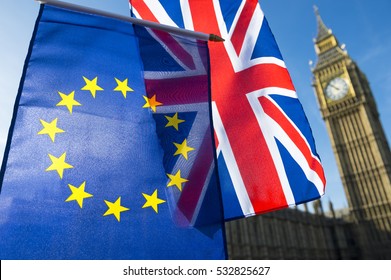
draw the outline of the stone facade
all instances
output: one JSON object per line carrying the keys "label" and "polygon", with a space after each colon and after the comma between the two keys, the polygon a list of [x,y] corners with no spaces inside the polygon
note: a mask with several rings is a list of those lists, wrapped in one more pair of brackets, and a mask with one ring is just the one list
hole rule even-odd
{"label": "stone facade", "polygon": [[302,259],[312,260],[335,259],[361,259],[360,249],[357,243],[357,238],[354,233],[354,225],[345,218],[332,216],[328,217],[321,210],[314,214],[307,211],[303,211],[296,209],[286,209],[274,212],[249,218],[232,221],[226,224],[227,248],[230,259]]}

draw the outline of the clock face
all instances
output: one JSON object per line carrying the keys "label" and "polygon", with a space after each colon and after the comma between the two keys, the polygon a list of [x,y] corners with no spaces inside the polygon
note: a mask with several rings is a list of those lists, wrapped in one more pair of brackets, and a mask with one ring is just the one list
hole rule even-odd
{"label": "clock face", "polygon": [[326,87],[325,91],[328,98],[332,100],[338,100],[344,97],[348,92],[349,87],[348,84],[345,79],[338,77],[331,80]]}

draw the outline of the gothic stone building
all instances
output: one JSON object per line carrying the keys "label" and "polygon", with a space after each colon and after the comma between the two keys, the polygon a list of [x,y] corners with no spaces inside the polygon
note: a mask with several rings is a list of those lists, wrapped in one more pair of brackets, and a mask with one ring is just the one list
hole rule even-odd
{"label": "gothic stone building", "polygon": [[339,43],[334,34],[327,28],[316,9],[315,10],[318,28],[317,36],[314,41],[317,61],[312,71],[314,76],[313,85],[320,109],[328,131],[349,206],[348,213],[339,216],[332,210],[329,216],[324,214],[319,200],[315,204],[315,214],[304,211],[288,209],[251,218],[228,223],[226,227],[229,255],[233,259],[391,259],[391,155],[389,146],[380,121],[375,101],[368,82],[364,74]]}
{"label": "gothic stone building", "polygon": [[324,213],[319,200],[319,202],[314,203],[315,214],[310,213],[306,207],[306,211],[302,211],[297,209],[286,209],[250,218],[233,221],[226,225],[227,247],[230,259],[302,259],[307,260],[340,259],[360,259],[362,256],[354,232],[354,224],[345,216],[341,213],[332,212],[330,217]]}

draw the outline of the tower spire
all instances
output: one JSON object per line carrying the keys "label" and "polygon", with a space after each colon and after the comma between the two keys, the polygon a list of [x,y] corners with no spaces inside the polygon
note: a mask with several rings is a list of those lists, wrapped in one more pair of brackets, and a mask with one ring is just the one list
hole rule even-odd
{"label": "tower spire", "polygon": [[331,29],[327,28],[322,19],[319,13],[319,11],[318,7],[314,5],[314,10],[317,20],[317,26],[318,28],[316,40],[318,42],[327,37],[332,33]]}

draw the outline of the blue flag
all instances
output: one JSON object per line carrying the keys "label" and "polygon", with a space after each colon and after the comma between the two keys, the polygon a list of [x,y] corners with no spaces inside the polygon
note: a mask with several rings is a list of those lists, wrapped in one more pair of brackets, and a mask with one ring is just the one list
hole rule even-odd
{"label": "blue flag", "polygon": [[[150,35],[150,30],[139,28],[137,35],[132,25],[119,20],[42,5],[40,10],[21,81],[0,176],[1,189],[0,200],[0,259],[226,259],[220,195],[212,165],[206,167],[201,163],[214,159],[213,152],[208,81],[208,51],[206,43],[174,37],[176,48],[178,41],[187,51],[187,60],[204,69],[189,75],[187,66],[170,56],[170,47]],[[195,85],[189,93],[187,86],[189,81]],[[147,83],[149,76],[153,76],[153,82]],[[177,73],[167,78],[166,73]],[[172,36],[161,32],[161,36]]]}

